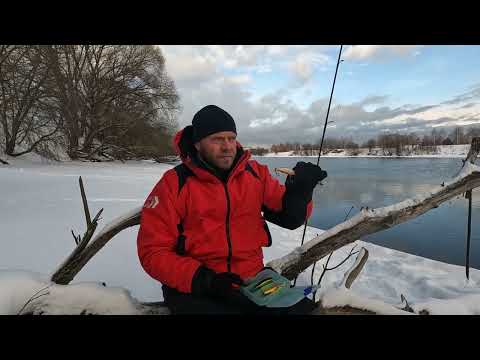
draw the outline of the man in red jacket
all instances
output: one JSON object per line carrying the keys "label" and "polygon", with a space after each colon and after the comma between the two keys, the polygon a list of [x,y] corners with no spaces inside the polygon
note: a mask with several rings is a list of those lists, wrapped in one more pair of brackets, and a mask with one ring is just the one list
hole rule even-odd
{"label": "man in red jacket", "polygon": [[[250,152],[243,149],[236,139],[236,126],[232,117],[224,110],[214,105],[208,105],[195,114],[191,124],[175,134],[174,145],[183,163],[167,171],[156,185],[145,202],[141,216],[141,223],[137,240],[138,254],[142,266],[149,275],[163,284],[162,290],[167,305],[174,314],[199,313],[226,313],[267,312],[266,308],[259,309],[238,291],[238,287],[246,279],[254,276],[264,268],[262,247],[270,246],[272,241],[266,220],[288,229],[295,229],[302,225],[311,213],[313,188],[328,174],[311,163],[300,162],[294,167],[295,176],[288,176],[284,186],[270,175],[268,167],[250,159]],[[306,299],[292,309],[281,310],[290,313],[307,312],[313,310],[313,302]]]}

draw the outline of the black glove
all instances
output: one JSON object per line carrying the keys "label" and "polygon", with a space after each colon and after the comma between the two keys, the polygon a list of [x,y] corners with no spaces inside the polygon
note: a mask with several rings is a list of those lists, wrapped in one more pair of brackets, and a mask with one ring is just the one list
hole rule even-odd
{"label": "black glove", "polygon": [[295,175],[287,177],[285,186],[298,189],[303,189],[306,191],[313,191],[314,187],[321,181],[327,177],[327,172],[321,169],[320,167],[309,162],[307,163],[302,161],[297,163],[293,169],[295,171]]}
{"label": "black glove", "polygon": [[203,295],[222,298],[228,297],[231,293],[233,284],[244,285],[243,281],[239,275],[230,272],[216,273],[212,270],[201,265],[192,279],[192,293],[198,295]]}

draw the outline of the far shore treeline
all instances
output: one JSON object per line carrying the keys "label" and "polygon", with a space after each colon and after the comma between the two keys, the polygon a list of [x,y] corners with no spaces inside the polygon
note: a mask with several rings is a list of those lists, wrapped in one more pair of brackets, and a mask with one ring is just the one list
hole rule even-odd
{"label": "far shore treeline", "polygon": [[[412,155],[433,154],[437,153],[439,145],[453,145],[470,144],[473,137],[480,136],[480,126],[465,126],[463,127],[455,127],[449,131],[446,129],[434,129],[428,134],[418,135],[415,133],[403,134],[399,133],[383,134],[360,143],[355,142],[352,137],[343,137],[339,138],[329,137],[325,137],[323,147],[322,154],[325,154],[345,151],[347,155],[355,156],[360,154],[362,149],[367,150],[361,153],[374,155],[395,156],[405,156]],[[307,143],[284,143],[274,144],[269,147],[260,147],[254,146],[248,147],[252,154],[260,156],[269,153],[277,153],[290,152],[295,155],[302,155],[307,156],[318,155],[318,150],[320,146],[320,140],[317,144]]]}

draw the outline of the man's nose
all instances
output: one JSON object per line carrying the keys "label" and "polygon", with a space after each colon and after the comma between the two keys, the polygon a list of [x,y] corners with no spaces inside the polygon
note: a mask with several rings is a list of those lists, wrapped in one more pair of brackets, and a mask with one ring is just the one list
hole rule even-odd
{"label": "man's nose", "polygon": [[222,143],[222,149],[225,150],[231,150],[235,148],[236,146],[236,141],[233,141],[227,140]]}

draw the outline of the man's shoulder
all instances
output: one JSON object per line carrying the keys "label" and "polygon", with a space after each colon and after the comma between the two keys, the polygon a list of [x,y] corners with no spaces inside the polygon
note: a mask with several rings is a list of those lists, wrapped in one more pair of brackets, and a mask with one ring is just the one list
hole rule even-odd
{"label": "man's shoulder", "polygon": [[254,176],[263,181],[265,180],[266,176],[269,172],[268,166],[263,164],[262,164],[256,160],[251,159],[247,162],[246,166],[246,170],[251,172]]}
{"label": "man's shoulder", "polygon": [[249,159],[247,163],[251,166],[255,166],[257,168],[264,168],[267,166],[263,164],[262,164],[256,160],[254,159]]}
{"label": "man's shoulder", "polygon": [[176,174],[178,176],[190,176],[194,175],[193,171],[186,165],[184,163],[180,163],[171,169],[169,171]]}
{"label": "man's shoulder", "polygon": [[172,177],[176,177],[176,174],[175,167],[172,167],[164,172],[160,178],[158,182],[159,183],[167,181],[171,181],[172,179]]}
{"label": "man's shoulder", "polygon": [[183,177],[187,177],[194,174],[191,169],[187,168],[189,167],[182,163],[179,164],[169,169],[164,172],[159,180],[160,183],[163,180],[170,181],[176,178]]}

